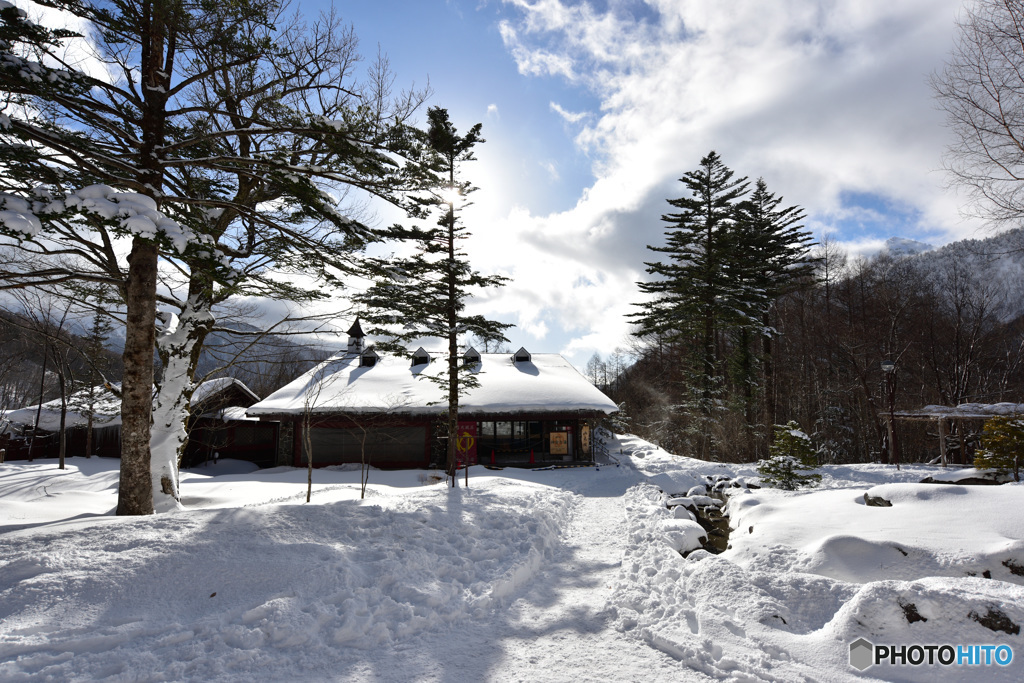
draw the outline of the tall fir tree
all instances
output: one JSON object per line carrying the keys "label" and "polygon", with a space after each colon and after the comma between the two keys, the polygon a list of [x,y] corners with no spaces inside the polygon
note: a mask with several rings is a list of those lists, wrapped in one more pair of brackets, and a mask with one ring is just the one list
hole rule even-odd
{"label": "tall fir tree", "polygon": [[747,178],[734,178],[734,172],[723,164],[718,154],[713,151],[701,159],[699,169],[688,172],[680,179],[690,195],[667,201],[680,212],[663,214],[662,220],[668,224],[665,246],[647,246],[654,252],[666,255],[665,260],[645,263],[648,272],[658,279],[638,283],[642,292],[653,295],[653,300],[641,305],[641,311],[632,315],[638,327],[637,336],[653,335],[671,341],[697,339],[698,355],[694,384],[699,393],[696,397],[697,413],[704,424],[701,428],[704,456],[713,454],[707,448],[708,426],[723,389],[723,373],[719,335],[722,324],[735,322],[744,309],[740,286],[732,266],[738,246],[737,206],[748,190]]}
{"label": "tall fir tree", "polygon": [[[763,384],[760,388],[765,400],[766,425],[775,422],[771,313],[777,299],[801,284],[809,283],[814,271],[814,261],[808,257],[813,238],[801,225],[806,215],[799,206],[782,207],[782,198],[769,191],[763,178],[759,178],[751,195],[737,206],[737,241],[740,246],[728,267],[732,279],[740,285],[741,314],[734,329],[735,347],[736,384],[740,387],[746,423],[751,430],[758,421],[756,388],[759,384],[758,375],[764,375]],[[762,342],[759,350],[755,348],[758,338]]]}
{"label": "tall fir tree", "polygon": [[390,236],[414,242],[417,251],[409,258],[379,260],[376,264],[376,278],[372,286],[355,301],[366,308],[361,317],[368,326],[367,333],[385,339],[381,348],[407,356],[410,342],[427,337],[442,339],[446,344],[445,360],[448,371],[439,375],[427,372],[422,375],[441,385],[445,408],[443,418],[446,434],[446,470],[454,486],[457,463],[456,444],[460,394],[477,385],[476,377],[459,352],[459,338],[471,335],[481,341],[507,341],[503,333],[510,325],[467,314],[465,306],[475,290],[502,285],[508,279],[501,276],[480,274],[471,267],[469,255],[459,246],[470,234],[460,221],[456,209],[461,200],[477,189],[462,177],[461,165],[474,160],[473,147],[483,141],[479,122],[461,136],[450,120],[446,109],[435,107],[428,109],[427,158],[420,167],[426,192],[421,204],[440,212],[436,229],[394,227]]}
{"label": "tall fir tree", "polygon": [[75,408],[87,418],[86,430],[85,454],[87,458],[92,456],[94,448],[93,443],[96,404],[102,392],[102,387],[106,382],[105,376],[110,364],[105,346],[114,328],[110,318],[103,308],[116,303],[108,288],[101,286],[88,288],[82,293],[84,299],[94,306],[93,315],[81,351],[87,365],[86,378],[86,387],[84,405]]}

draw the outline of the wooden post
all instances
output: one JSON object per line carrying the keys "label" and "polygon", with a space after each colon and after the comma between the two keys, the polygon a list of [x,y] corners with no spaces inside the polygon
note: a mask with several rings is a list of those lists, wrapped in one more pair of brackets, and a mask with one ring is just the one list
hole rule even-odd
{"label": "wooden post", "polygon": [[894,437],[893,419],[891,415],[886,418],[887,428],[889,452],[889,464],[897,464]]}
{"label": "wooden post", "polygon": [[959,435],[959,456],[960,464],[966,466],[966,435],[964,429],[962,420],[957,420],[957,427]]}
{"label": "wooden post", "polygon": [[944,418],[940,417],[938,420],[938,427],[940,450],[941,461],[943,468],[947,467],[946,427]]}

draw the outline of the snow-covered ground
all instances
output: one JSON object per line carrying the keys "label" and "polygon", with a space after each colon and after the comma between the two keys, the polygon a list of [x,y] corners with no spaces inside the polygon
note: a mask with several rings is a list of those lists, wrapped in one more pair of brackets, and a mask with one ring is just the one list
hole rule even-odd
{"label": "snow-covered ground", "polygon": [[[621,437],[622,466],[541,471],[471,469],[470,488],[448,489],[427,471],[373,472],[367,498],[359,501],[359,471],[316,470],[313,503],[305,504],[305,471],[286,468],[258,471],[231,461],[182,473],[184,511],[139,518],[115,518],[117,460],[74,458],[64,472],[52,461],[0,464],[0,680],[83,680],[672,681],[1021,680],[1024,676],[1022,636],[1005,632],[1024,619],[1024,486],[970,487],[915,483],[937,471],[929,467],[840,466],[825,468],[821,487],[795,492],[731,488],[732,548],[717,557],[699,549],[685,557],[694,525],[682,507],[666,507],[668,497],[690,494],[712,474],[756,482],[753,466],[722,466],[669,455],[633,437]],[[861,672],[849,664],[850,644],[860,638],[883,645],[1007,645],[1014,651],[1011,665],[874,665]],[[892,502],[891,507],[867,507],[864,492]]]}

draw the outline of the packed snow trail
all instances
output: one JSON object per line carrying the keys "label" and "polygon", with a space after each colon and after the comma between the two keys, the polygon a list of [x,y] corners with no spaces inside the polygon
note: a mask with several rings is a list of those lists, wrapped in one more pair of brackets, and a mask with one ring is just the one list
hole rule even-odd
{"label": "packed snow trail", "polygon": [[[601,467],[600,471],[552,473],[551,485],[575,492],[578,496],[563,531],[561,548],[507,600],[479,618],[457,624],[451,631],[432,637],[414,653],[395,652],[400,679],[407,675],[421,680],[554,682],[571,681],[712,681],[632,635],[620,633],[613,626],[615,614],[607,604],[620,572],[627,536],[623,505],[626,491],[644,478],[630,468]],[[423,650],[434,653],[424,659]]]}
{"label": "packed snow trail", "polygon": [[[510,605],[502,630],[499,634],[502,656],[487,673],[491,680],[518,681],[564,681],[567,662],[574,662],[573,680],[636,681],[697,679],[710,680],[680,668],[679,662],[631,636],[621,634],[612,627],[613,614],[608,607],[613,585],[619,574],[626,538],[623,504],[623,477],[607,482],[594,482],[594,486],[582,492],[564,537],[564,548],[557,558],[538,575],[529,591]],[[612,477],[602,472],[595,476]]]}
{"label": "packed snow trail", "polygon": [[[473,469],[470,487],[447,488],[422,471],[373,472],[365,501],[359,498],[359,471],[328,469],[317,472],[312,504],[305,504],[306,472],[295,468],[182,475],[187,511],[136,518],[114,517],[118,462],[71,458],[65,471],[51,461],[0,465],[0,681],[383,681],[629,681],[828,682],[900,680],[1021,681],[1024,667],[1016,625],[1024,624],[1024,551],[1024,484],[974,488],[915,483],[937,468],[867,465],[826,467],[821,489],[793,492],[764,489],[732,495],[733,548],[718,557],[699,550],[682,558],[677,534],[685,509],[667,507],[665,493],[687,492],[710,476],[752,477],[753,466],[714,464],[674,456],[627,436],[622,467],[546,471]],[[849,663],[849,644],[862,637],[876,643],[1002,644],[1018,650],[1011,666],[941,668],[880,665],[858,674]],[[864,492],[892,501],[891,508],[867,507]]]}

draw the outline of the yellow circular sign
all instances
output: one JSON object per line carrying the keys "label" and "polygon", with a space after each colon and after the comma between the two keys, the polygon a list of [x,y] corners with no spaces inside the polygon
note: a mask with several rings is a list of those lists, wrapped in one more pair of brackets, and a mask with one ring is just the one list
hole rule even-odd
{"label": "yellow circular sign", "polygon": [[475,439],[473,435],[468,432],[463,432],[457,439],[457,445],[456,443],[457,450],[461,453],[466,453],[474,447],[475,443]]}

